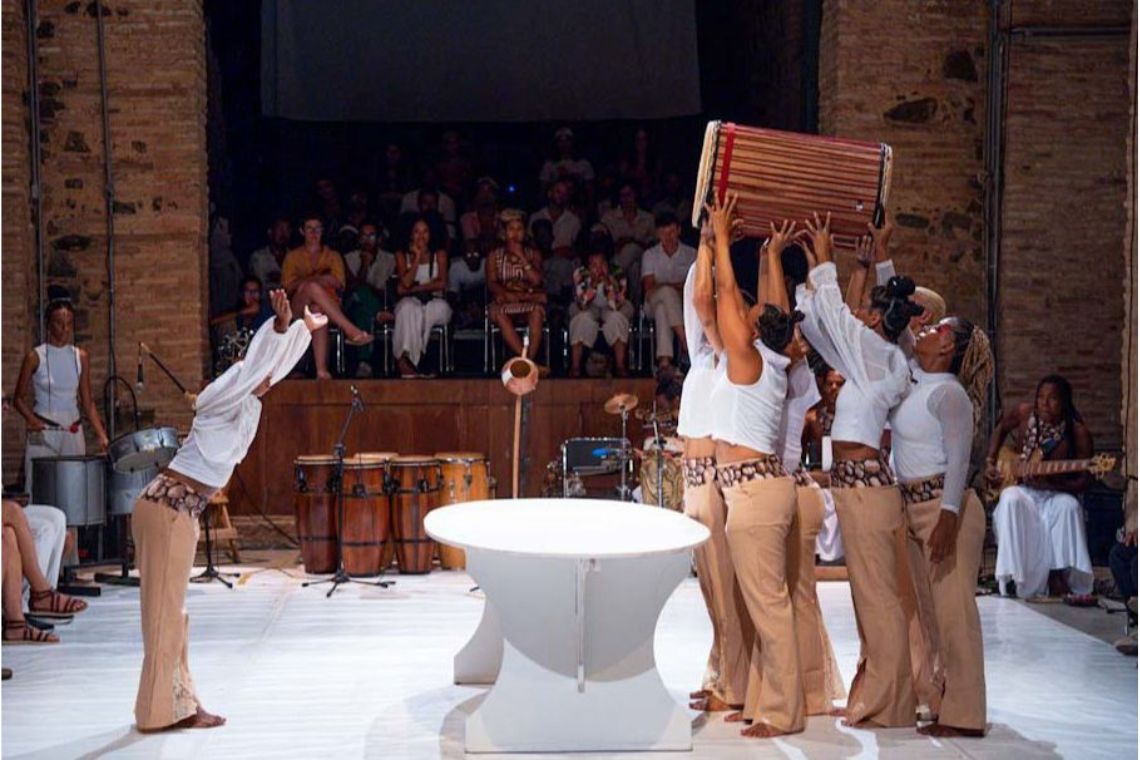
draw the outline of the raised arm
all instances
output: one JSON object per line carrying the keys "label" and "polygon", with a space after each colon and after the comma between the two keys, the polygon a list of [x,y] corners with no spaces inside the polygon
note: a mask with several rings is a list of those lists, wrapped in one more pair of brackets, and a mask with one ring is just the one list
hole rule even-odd
{"label": "raised arm", "polygon": [[795,222],[786,219],[778,230],[772,223],[767,248],[767,294],[760,299],[760,304],[769,303],[777,307],[785,313],[791,313],[791,306],[785,283],[784,272],[782,264],[782,253],[789,243],[802,236],[804,231],[797,232]]}
{"label": "raised arm", "polygon": [[737,301],[728,294],[739,294],[729,253],[732,223],[737,197],[734,193],[730,193],[723,206],[714,199],[714,205],[709,211],[714,233],[716,262],[715,281],[718,295],[717,302],[717,326],[729,358],[729,379],[735,384],[749,384],[755,381],[762,369],[762,362],[759,354],[752,345],[753,333],[747,322],[746,313],[742,312]]}
{"label": "raised arm", "polygon": [[698,250],[694,280],[693,305],[701,324],[704,335],[717,354],[723,353],[724,345],[719,333],[716,316],[716,301],[714,284],[713,265],[715,241],[710,223],[706,221],[702,229]]}
{"label": "raised arm", "polygon": [[851,274],[845,296],[845,301],[849,309],[854,310],[859,308],[862,304],[866,289],[869,271],[873,262],[872,241],[869,236],[861,236],[856,243],[856,261],[857,265]]}

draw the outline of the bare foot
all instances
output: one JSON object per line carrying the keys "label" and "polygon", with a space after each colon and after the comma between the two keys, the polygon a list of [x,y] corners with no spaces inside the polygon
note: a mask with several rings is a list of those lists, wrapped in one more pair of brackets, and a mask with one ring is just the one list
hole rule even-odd
{"label": "bare foot", "polygon": [[742,736],[753,738],[770,738],[778,736],[786,735],[790,732],[780,730],[768,724],[758,722],[740,732]]}
{"label": "bare foot", "polygon": [[158,733],[175,730],[219,727],[226,723],[225,718],[209,713],[199,706],[195,714],[167,726],[153,729],[138,729],[140,733]]}
{"label": "bare foot", "polygon": [[832,717],[846,717],[846,708],[833,708],[825,714]]}
{"label": "bare foot", "polygon": [[694,700],[698,699],[702,699],[708,695],[709,691],[706,689],[700,689],[689,694],[689,698]]}
{"label": "bare foot", "polygon": [[742,711],[735,711],[725,716],[725,722],[733,723],[738,722],[744,722],[745,719]]}
{"label": "bare foot", "polygon": [[690,709],[698,710],[708,712],[722,712],[739,709],[739,706],[734,706],[717,697],[710,692],[704,698],[696,699],[690,703]]}
{"label": "bare foot", "polygon": [[917,733],[927,736],[938,737],[970,737],[977,738],[984,737],[984,730],[978,729],[968,729],[935,723],[918,728]]}

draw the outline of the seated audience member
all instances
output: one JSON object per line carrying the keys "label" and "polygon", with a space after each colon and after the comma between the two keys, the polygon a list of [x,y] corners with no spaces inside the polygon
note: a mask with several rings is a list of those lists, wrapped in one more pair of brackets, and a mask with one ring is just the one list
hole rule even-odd
{"label": "seated audience member", "polygon": [[31,527],[23,509],[14,501],[4,500],[2,504],[4,573],[3,603],[5,623],[3,633],[5,643],[21,642],[30,643],[55,643],[55,636],[45,640],[38,637],[42,632],[28,626],[23,613],[23,588],[25,578],[29,588],[28,614],[41,618],[69,620],[87,608],[87,604],[81,600],[57,592],[45,576],[38,557]]}
{"label": "seated audience member", "polygon": [[269,290],[281,287],[281,273],[284,260],[289,251],[292,229],[290,221],[282,215],[273,219],[267,230],[267,245],[255,251],[251,254],[247,271],[249,275],[257,278],[262,284],[266,295]]}
{"label": "seated audience member", "polygon": [[471,240],[466,243],[466,249],[462,258],[450,262],[448,276],[448,298],[456,315],[456,329],[466,329],[482,324],[483,311],[486,306],[486,257],[478,241]]}
{"label": "seated audience member", "polygon": [[239,292],[239,300],[234,310],[222,314],[210,320],[211,337],[216,354],[215,363],[215,371],[219,373],[224,371],[242,354],[256,330],[274,314],[267,302],[262,282],[253,276],[245,276],[242,281]]}
{"label": "seated audience member", "polygon": [[606,227],[614,241],[614,260],[630,277],[635,301],[639,294],[642,254],[655,240],[656,226],[654,218],[638,206],[638,198],[636,189],[631,182],[622,182],[618,189],[618,207],[608,212],[601,220]]}
{"label": "seated audience member", "polygon": [[338,232],[346,220],[339,193],[333,181],[328,178],[318,178],[314,184],[313,190],[315,207],[320,209],[319,218],[322,225],[322,241],[331,244],[333,236]]}
{"label": "seated audience member", "polygon": [[452,310],[445,297],[449,272],[449,264],[446,250],[447,236],[442,218],[437,213],[405,215],[402,222],[403,229],[396,259],[397,294],[400,299],[395,306],[395,322],[393,334],[393,350],[401,377],[418,377],[418,366],[434,327],[448,324],[452,315]]}
{"label": "seated audience member", "polygon": [[573,246],[554,250],[554,239],[553,226],[549,220],[539,218],[531,224],[532,238],[542,257],[544,285],[551,305],[566,306],[572,301],[574,288],[573,275],[579,264]]}
{"label": "seated audience member", "polygon": [[630,324],[635,309],[628,299],[628,281],[621,267],[610,262],[608,248],[603,245],[591,246],[585,265],[575,271],[575,301],[570,310],[569,337],[571,348],[571,377],[581,377],[584,352],[594,346],[600,329],[607,344],[613,348],[615,376],[628,377],[627,358]]}
{"label": "seated audience member", "polygon": [[455,200],[440,189],[438,175],[433,167],[429,167],[423,171],[423,179],[420,187],[410,191],[403,196],[400,208],[401,215],[414,212],[422,214],[439,213],[444,222],[448,242],[457,239],[458,230],[457,225],[458,221]]}
{"label": "seated audience member", "polygon": [[640,198],[647,199],[655,196],[658,181],[661,169],[659,161],[653,152],[648,131],[639,125],[635,130],[629,152],[620,158],[618,164],[619,175],[623,180],[631,182],[637,190]]}
{"label": "seated audience member", "polygon": [[379,206],[385,225],[393,227],[398,220],[404,194],[412,188],[413,182],[410,170],[403,157],[402,148],[396,143],[390,142],[385,145],[384,164],[380,171],[377,185]]}
{"label": "seated audience member", "polygon": [[[282,282],[290,298],[293,313],[302,314],[307,306],[314,312],[327,315],[330,321],[344,331],[346,344],[359,347],[372,342],[373,336],[354,325],[341,309],[340,294],[346,286],[344,262],[341,255],[322,243],[323,226],[317,215],[308,215],[302,219],[303,245],[291,251],[286,257],[282,272]],[[313,352],[318,380],[331,378],[328,368],[329,333],[327,325],[312,333]]]}
{"label": "seated audience member", "polygon": [[543,326],[545,322],[547,295],[543,287],[541,256],[537,250],[526,243],[526,228],[524,212],[514,209],[502,211],[501,218],[506,230],[505,244],[490,254],[486,267],[487,288],[490,301],[488,308],[490,320],[499,327],[508,350],[513,356],[521,356],[524,352],[523,339],[516,326],[525,324],[529,331],[529,345],[526,351],[527,358],[534,359],[537,355],[543,339]]}
{"label": "seated audience member", "polygon": [[473,177],[473,165],[470,159],[463,155],[463,144],[459,133],[454,130],[446,130],[441,136],[439,157],[436,162],[435,166],[440,185],[440,189],[455,198],[465,198]]}
{"label": "seated audience member", "polygon": [[682,177],[680,173],[674,169],[667,169],[663,176],[662,189],[660,199],[656,202],[651,210],[655,217],[663,213],[672,213],[679,219],[683,230],[690,226],[692,213],[692,193],[685,193]]}
{"label": "seated audience member", "polygon": [[570,179],[575,185],[585,188],[592,186],[594,178],[594,170],[589,160],[576,156],[574,132],[568,127],[561,127],[554,133],[555,157],[544,162],[539,177],[542,188],[548,188],[558,181]]}
{"label": "seated audience member", "polygon": [[[1063,596],[1071,591],[1078,595],[1088,595],[1092,590],[1092,567],[1087,547],[1083,511],[1078,497],[1090,483],[1089,473],[1028,477],[1003,489],[993,516],[993,530],[998,546],[995,573],[1002,593],[1007,594],[1009,581],[1015,582],[1018,596],[1028,599],[1047,593],[1051,596]],[[1033,403],[1023,403],[1003,416],[991,435],[987,452],[987,478],[995,485],[1001,482],[1001,474],[996,465],[999,449],[1011,432],[1020,443],[1019,460],[1023,463],[1039,450],[1045,460],[1085,459],[1093,455],[1093,439],[1073,403],[1070,383],[1061,376],[1051,375],[1040,380]]]}
{"label": "seated audience member", "polygon": [[[67,518],[63,510],[53,506],[38,504],[28,504],[26,495],[20,494],[4,501],[11,501],[21,508],[32,536],[35,553],[42,575],[54,589],[58,584],[63,563],[65,557],[70,557],[74,549],[74,534],[67,528]],[[25,581],[25,598],[30,590],[30,585]],[[79,560],[76,554],[75,561]]]}
{"label": "seated audience member", "polygon": [[[382,238],[381,229],[376,223],[362,222],[354,249],[344,255],[347,282],[345,310],[354,325],[366,332],[371,332],[377,320],[391,319],[391,314],[385,311],[388,304],[388,288],[395,272],[395,255],[381,248]],[[372,367],[368,360],[372,347],[352,347],[349,351],[350,362],[356,365],[356,374],[361,377],[371,376]]]}
{"label": "seated audience member", "polygon": [[689,270],[696,260],[696,250],[680,242],[681,225],[672,213],[665,213],[656,218],[656,234],[659,242],[644,253],[642,261],[642,283],[644,296],[645,312],[655,320],[656,334],[656,359],[660,367],[672,365],[674,356],[674,336],[676,336],[683,351],[687,354],[682,305],[682,291]]}
{"label": "seated audience member", "polygon": [[830,451],[824,452],[825,447],[830,447],[831,429],[835,414],[835,408],[839,392],[846,380],[840,373],[827,365],[817,352],[813,350],[808,353],[808,361],[815,377],[821,400],[807,411],[801,438],[801,447],[809,474],[822,488],[821,493],[824,504],[824,512],[816,542],[816,553],[821,560],[832,563],[844,557],[844,551],[830,486],[829,464],[832,460]]}
{"label": "seated audience member", "polygon": [[472,199],[471,210],[459,217],[463,243],[476,240],[494,240],[503,238],[503,227],[499,217],[499,207],[497,195],[498,184],[491,177],[483,177],[478,180],[476,193]]}
{"label": "seated audience member", "polygon": [[564,256],[572,250],[581,230],[581,221],[577,215],[569,209],[570,191],[568,182],[560,180],[553,183],[547,191],[548,205],[531,215],[529,222],[530,231],[533,236],[535,224],[542,220],[548,221],[552,224],[553,238],[552,249],[555,254]]}

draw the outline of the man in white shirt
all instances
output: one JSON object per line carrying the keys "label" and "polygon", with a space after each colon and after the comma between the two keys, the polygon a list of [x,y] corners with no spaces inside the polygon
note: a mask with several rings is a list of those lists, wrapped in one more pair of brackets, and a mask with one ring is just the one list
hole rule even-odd
{"label": "man in white shirt", "polygon": [[267,245],[251,254],[247,270],[248,274],[256,277],[261,281],[263,289],[263,300],[267,302],[267,295],[270,290],[281,287],[281,266],[290,248],[292,229],[291,221],[282,216],[274,218],[267,230]]}
{"label": "man in white shirt", "polygon": [[676,216],[670,212],[664,212],[656,218],[656,234],[660,243],[645,251],[642,261],[642,285],[645,296],[643,309],[655,320],[656,332],[656,357],[660,367],[670,366],[674,358],[673,340],[675,335],[686,355],[688,350],[686,341],[682,303],[682,291],[687,274],[696,259],[696,250],[680,242],[681,226]]}
{"label": "man in white shirt", "polygon": [[555,256],[565,255],[566,251],[572,248],[581,230],[581,222],[577,215],[568,208],[570,197],[570,187],[565,181],[560,180],[553,183],[547,193],[548,205],[530,216],[528,228],[533,237],[535,221],[546,220],[552,224],[554,237],[553,244],[553,252]]}

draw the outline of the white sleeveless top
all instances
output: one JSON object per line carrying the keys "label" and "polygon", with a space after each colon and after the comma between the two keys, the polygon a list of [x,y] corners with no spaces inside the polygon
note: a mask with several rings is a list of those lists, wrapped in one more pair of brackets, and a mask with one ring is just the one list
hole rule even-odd
{"label": "white sleeveless top", "polygon": [[685,333],[690,352],[691,367],[683,383],[677,430],[679,435],[690,438],[702,438],[712,436],[715,416],[710,405],[710,398],[719,376],[715,351],[707,339],[693,303],[696,264],[692,264],[689,269],[683,288],[683,316]]}
{"label": "white sleeveless top", "polygon": [[748,447],[760,453],[773,454],[781,452],[782,444],[780,427],[788,385],[787,370],[790,360],[786,356],[771,350],[758,339],[754,344],[760,353],[763,363],[761,375],[755,383],[744,386],[734,384],[728,377],[727,368],[718,380],[712,396],[713,411],[716,417],[713,434],[716,439],[729,444]]}
{"label": "white sleeveless top", "polygon": [[32,377],[35,397],[34,412],[56,422],[64,428],[80,419],[78,400],[81,366],[79,349],[72,344],[58,347],[45,343],[34,348],[40,364]]}

